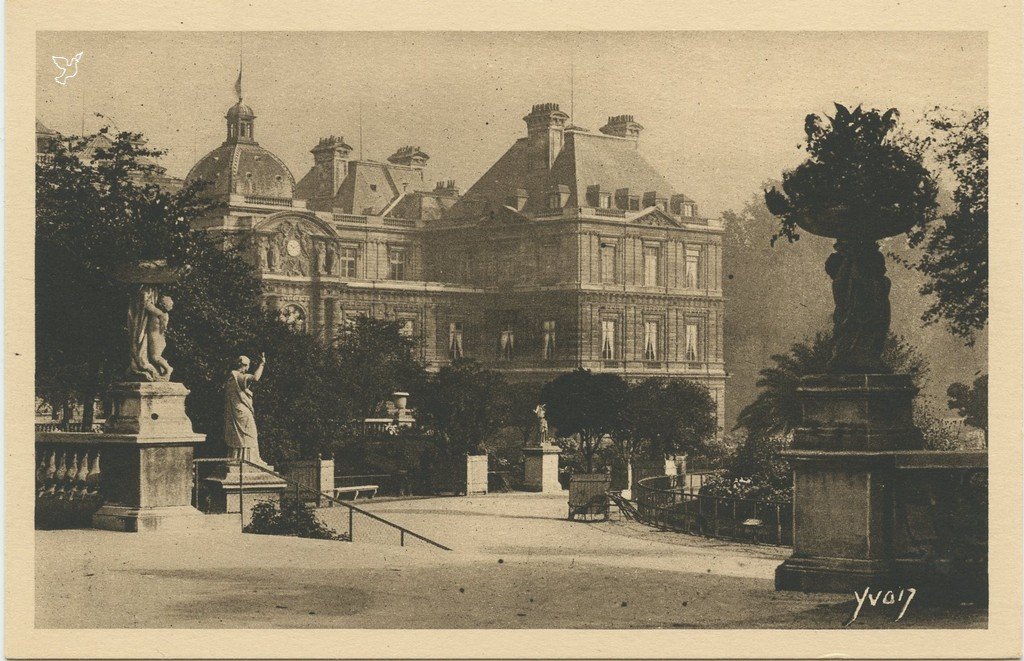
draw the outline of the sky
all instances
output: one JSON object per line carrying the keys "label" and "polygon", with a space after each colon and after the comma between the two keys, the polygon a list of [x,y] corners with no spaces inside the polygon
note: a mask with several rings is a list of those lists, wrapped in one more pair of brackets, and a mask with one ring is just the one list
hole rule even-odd
{"label": "sky", "polygon": [[[573,123],[595,131],[612,115],[631,114],[645,127],[640,140],[641,153],[678,189],[700,202],[703,216],[741,207],[767,181],[800,162],[805,115],[832,111],[832,102],[881,108],[898,107],[906,119],[936,105],[965,109],[987,105],[987,45],[984,33],[948,32],[586,32],[298,32],[50,32],[37,35],[36,115],[45,125],[67,134],[94,131],[110,119],[118,129],[142,132],[154,147],[169,150],[163,161],[171,175],[184,176],[195,161],[224,142],[224,113],[236,101],[234,86],[242,56],[244,99],[256,111],[255,140],[284,160],[298,181],[312,165],[310,150],[323,135],[341,135],[367,159],[382,160],[403,145],[419,146],[430,155],[428,181],[453,179],[465,191],[517,138],[525,135],[523,117],[534,103],[555,102],[573,115]],[[56,84],[52,54],[68,57],[82,51],[79,73],[64,86]]]}

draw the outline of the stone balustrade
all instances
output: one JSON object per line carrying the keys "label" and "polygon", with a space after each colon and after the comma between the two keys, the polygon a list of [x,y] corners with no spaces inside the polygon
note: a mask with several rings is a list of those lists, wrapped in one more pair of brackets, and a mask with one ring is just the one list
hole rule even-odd
{"label": "stone balustrade", "polygon": [[102,464],[102,452],[99,444],[72,442],[55,442],[48,440],[36,442],[36,526],[42,528],[71,527],[88,527],[93,513],[103,504],[104,498],[101,486]]}

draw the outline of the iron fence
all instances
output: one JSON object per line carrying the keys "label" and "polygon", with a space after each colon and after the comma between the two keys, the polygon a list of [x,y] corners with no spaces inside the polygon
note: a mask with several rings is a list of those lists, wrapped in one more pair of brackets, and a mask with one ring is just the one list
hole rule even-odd
{"label": "iron fence", "polygon": [[685,533],[730,540],[786,546],[792,546],[793,518],[793,506],[787,502],[701,495],[691,491],[683,476],[658,476],[638,480],[634,494],[639,521],[653,526]]}

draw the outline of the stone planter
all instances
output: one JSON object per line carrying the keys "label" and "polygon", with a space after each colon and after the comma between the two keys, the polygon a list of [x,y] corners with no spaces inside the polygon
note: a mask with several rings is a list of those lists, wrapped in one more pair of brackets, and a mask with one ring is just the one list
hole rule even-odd
{"label": "stone planter", "polygon": [[482,455],[466,455],[466,472],[465,495],[480,495],[488,493],[488,455],[484,454]]}

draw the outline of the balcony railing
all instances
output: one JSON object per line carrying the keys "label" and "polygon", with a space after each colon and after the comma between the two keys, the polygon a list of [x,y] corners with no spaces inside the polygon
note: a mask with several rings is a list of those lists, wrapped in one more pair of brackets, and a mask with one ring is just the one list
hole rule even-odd
{"label": "balcony railing", "polygon": [[264,196],[249,195],[245,195],[244,199],[246,203],[274,206],[283,206],[290,207],[294,206],[293,200],[290,198],[284,198]]}

